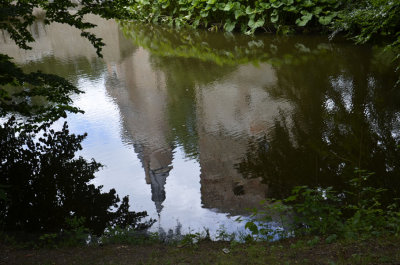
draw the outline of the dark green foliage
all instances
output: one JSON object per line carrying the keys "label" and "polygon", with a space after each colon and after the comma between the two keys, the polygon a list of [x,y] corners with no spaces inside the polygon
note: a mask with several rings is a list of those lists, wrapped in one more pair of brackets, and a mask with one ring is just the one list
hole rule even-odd
{"label": "dark green foliage", "polygon": [[[104,44],[101,39],[86,30],[97,26],[91,23],[85,22],[84,17],[87,14],[95,14],[107,18],[127,18],[128,14],[125,8],[129,3],[129,0],[106,1],[97,1],[88,0],[80,1],[79,5],[75,4],[74,1],[65,0],[47,1],[42,0],[28,1],[17,1],[5,0],[0,3],[0,29],[8,33],[20,48],[25,49],[31,49],[28,42],[33,42],[34,38],[27,28],[28,26],[32,25],[35,19],[34,9],[39,9],[46,13],[44,19],[46,25],[55,22],[67,24],[78,29],[82,30],[81,35],[89,40],[96,49],[98,55],[101,57],[101,51]],[[72,93],[80,93],[80,91],[66,80],[55,75],[45,74],[40,72],[24,73],[21,69],[11,62],[12,59],[6,55],[0,54],[0,116],[10,113],[19,113],[26,116],[36,116],[38,122],[43,121],[56,120],[60,117],[65,117],[67,112],[78,112],[78,109],[70,106],[71,100],[69,96]]]}
{"label": "dark green foliage", "polygon": [[[236,166],[243,175],[256,178],[261,177],[269,187],[267,196],[281,199],[289,195],[293,186],[306,185],[313,188],[319,185],[326,186],[333,186],[335,190],[341,190],[347,187],[346,182],[353,177],[354,168],[358,167],[377,173],[369,179],[372,185],[389,189],[387,196],[400,196],[400,149],[396,148],[399,143],[399,137],[392,132],[398,131],[397,118],[399,110],[400,91],[393,88],[397,78],[389,58],[386,67],[380,50],[370,50],[369,46],[357,47],[350,44],[341,48],[332,43],[327,50],[317,53],[315,47],[322,45],[303,42],[302,46],[310,50],[308,59],[295,64],[284,61],[276,71],[280,85],[266,89],[276,99],[286,99],[291,102],[293,109],[278,116],[274,124],[266,134],[265,139],[252,139],[246,157]],[[284,58],[300,58],[304,55],[295,49],[286,54],[278,53]],[[364,51],[360,57],[354,53]],[[374,83],[367,82],[369,78],[373,78]],[[334,80],[344,81],[348,84],[335,82]],[[284,43],[279,46],[279,52]],[[310,56],[314,52],[316,56]],[[352,93],[348,95],[350,88]]]}
{"label": "dark green foliage", "polygon": [[[400,235],[400,209],[395,199],[388,203],[382,200],[382,194],[387,190],[368,186],[367,181],[371,174],[358,170],[359,177],[350,180],[350,189],[341,192],[335,191],[331,187],[325,188],[310,188],[306,186],[300,186],[293,188],[291,196],[281,200],[272,200],[265,202],[263,210],[255,210],[252,215],[254,220],[245,224],[253,235],[270,240],[276,236],[281,237],[312,235],[325,237],[328,244],[339,238],[350,239],[362,239],[387,235]],[[277,226],[271,226],[272,222]]]}
{"label": "dark green foliage", "polygon": [[334,29],[337,31],[342,31],[346,32],[358,43],[364,43],[372,39],[373,40],[382,37],[386,37],[392,41],[395,40],[400,41],[400,22],[399,18],[400,10],[400,1],[373,0],[369,0],[367,1],[349,1],[347,7],[340,12],[339,15],[334,24]]}
{"label": "dark green foliage", "polygon": [[11,62],[11,58],[4,54],[0,54],[0,116],[4,116],[8,113],[18,113],[30,117],[39,122],[44,121],[54,121],[61,117],[66,117],[66,111],[76,113],[80,111],[77,108],[70,106],[71,102],[70,93],[80,93],[82,92],[65,79],[55,75],[38,72],[24,73],[21,68]]}
{"label": "dark green foliage", "polygon": [[373,0],[361,1],[339,0],[272,0],[268,1],[226,0],[181,0],[177,1],[169,0],[156,1],[152,0],[139,0],[130,5],[129,11],[133,19],[142,22],[160,24],[165,24],[179,28],[181,27],[206,28],[210,30],[223,30],[229,32],[236,30],[248,34],[252,34],[257,31],[275,32],[285,34],[297,31],[314,32],[333,32],[332,37],[339,32],[343,32],[357,43],[386,39],[389,48],[393,49],[400,60],[400,1]]}
{"label": "dark green foliage", "polygon": [[129,9],[134,19],[145,22],[159,23],[173,25],[177,27],[185,26],[209,28],[213,30],[221,28],[228,32],[238,29],[243,33],[252,34],[255,30],[260,29],[286,32],[291,29],[303,27],[307,25],[319,28],[328,24],[336,17],[342,1],[330,0],[320,0],[316,1],[304,0],[287,0],[255,1],[239,0],[235,1],[225,0],[221,1],[213,0],[182,0],[178,1],[168,0],[159,1],[147,0],[141,0],[134,3]]}
{"label": "dark green foliage", "polygon": [[[81,149],[81,142],[86,135],[77,136],[69,133],[68,127],[65,123],[61,131],[55,131],[51,129],[43,130],[38,136],[27,130],[20,130],[21,125],[13,118],[0,127],[0,159],[2,163],[0,170],[0,185],[7,187],[6,190],[7,200],[0,202],[0,219],[4,230],[12,231],[26,231],[31,232],[35,231],[56,232],[61,228],[67,228],[68,224],[64,221],[76,216],[85,218],[84,226],[97,234],[102,233],[107,226],[116,225],[123,227],[131,226],[136,229],[144,229],[150,226],[152,222],[139,223],[140,219],[146,216],[145,212],[135,213],[129,211],[128,200],[126,196],[119,207],[116,203],[120,201],[114,189],[103,193],[100,188],[88,183],[94,178],[94,173],[102,166],[93,160],[89,162],[81,157],[75,159],[75,152]],[[111,207],[118,208],[117,211],[110,211]]]}
{"label": "dark green foliage", "polygon": [[101,50],[104,43],[92,33],[84,30],[97,26],[91,23],[85,22],[84,17],[87,14],[96,14],[108,19],[111,18],[118,18],[120,19],[129,17],[125,7],[129,5],[130,0],[108,0],[104,1],[98,0],[85,0],[79,1],[79,6],[75,1],[67,0],[63,0],[45,1],[47,0],[19,1],[5,0],[0,2],[0,29],[7,31],[12,39],[17,43],[20,48],[26,49],[30,49],[28,43],[35,41],[27,27],[32,24],[36,18],[33,12],[35,8],[45,11],[45,23],[48,24],[55,22],[67,24],[78,29],[82,30],[82,36],[88,39],[97,50],[97,54],[101,57]]}
{"label": "dark green foliage", "polygon": [[[369,0],[367,1],[349,1],[347,7],[339,12],[337,20],[334,21],[332,28],[334,31],[333,36],[338,32],[342,32],[346,33],[348,37],[352,39],[358,44],[370,41],[374,42],[384,40],[387,44],[386,48],[392,50],[395,55],[395,58],[398,64],[397,70],[399,70],[400,64],[400,1],[374,0]],[[400,79],[397,83],[399,86]]]}
{"label": "dark green foliage", "polygon": [[[147,216],[146,212],[129,212],[129,197],[124,197],[121,203],[114,189],[103,193],[102,188],[89,183],[102,165],[93,160],[89,162],[81,157],[75,158],[75,152],[81,149],[81,143],[86,136],[70,134],[66,123],[59,132],[49,128],[59,117],[66,117],[67,112],[82,112],[71,105],[71,93],[82,93],[74,85],[59,76],[37,72],[26,73],[13,63],[7,55],[0,54],[0,116],[3,120],[0,129],[0,230],[20,232],[45,233],[41,241],[50,241],[58,239],[60,232],[64,239],[69,238],[73,245],[76,240],[81,241],[87,232],[102,234],[106,227],[117,225],[121,227],[136,230],[142,230],[152,226],[153,220],[140,223],[141,219]],[[107,18],[126,18],[127,14],[124,8],[130,1],[120,0],[112,1],[84,0],[78,5],[71,1],[63,0],[45,1],[41,0],[29,1],[11,1],[7,0],[0,3],[0,28],[9,34],[20,48],[30,49],[28,44],[34,40],[27,28],[36,18],[33,12],[36,7],[45,12],[44,22],[48,24],[55,22],[64,23],[81,30],[81,35],[89,40],[97,50],[97,54],[101,57],[102,40],[86,30],[96,26],[83,20],[86,14],[95,14]]]}

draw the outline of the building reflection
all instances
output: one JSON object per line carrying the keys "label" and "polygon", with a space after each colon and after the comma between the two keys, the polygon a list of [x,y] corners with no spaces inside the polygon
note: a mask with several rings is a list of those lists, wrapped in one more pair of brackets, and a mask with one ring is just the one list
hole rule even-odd
{"label": "building reflection", "polygon": [[267,185],[263,184],[261,178],[245,178],[238,171],[236,166],[245,156],[248,149],[249,138],[264,136],[271,127],[274,120],[280,110],[288,111],[291,107],[286,103],[273,101],[264,88],[275,85],[276,79],[274,68],[267,64],[262,64],[258,67],[251,65],[244,65],[239,67],[232,73],[212,85],[201,87],[197,90],[199,142],[199,159],[201,167],[201,186],[202,202],[205,208],[214,208],[232,214],[241,214],[246,213],[248,208],[253,208],[259,206],[259,202],[265,198],[268,191]]}
{"label": "building reflection", "polygon": [[[188,102],[195,110],[189,120],[195,121],[195,126],[189,128],[197,131],[183,135],[196,135],[195,143],[198,151],[196,158],[200,165],[201,200],[203,207],[231,214],[244,213],[246,208],[257,206],[267,193],[268,187],[261,183],[261,179],[253,178],[245,178],[238,172],[236,165],[245,157],[250,137],[261,137],[266,134],[279,110],[290,110],[288,105],[271,99],[264,88],[275,85],[276,79],[274,70],[269,64],[262,64],[258,67],[246,65],[221,69],[211,75],[204,71],[210,69],[206,63],[200,67],[189,68],[180,58],[175,58],[174,67],[181,65],[185,72],[178,73],[169,65],[162,64],[157,58],[141,47],[135,47],[127,40],[123,38],[115,22],[102,20],[94,17],[91,21],[100,26],[93,31],[105,40],[104,56],[106,64],[105,73],[105,84],[107,92],[118,105],[123,125],[122,132],[123,138],[132,145],[142,165],[146,182],[151,188],[151,198],[159,215],[162,210],[166,195],[165,185],[172,169],[174,145],[181,145],[182,139],[174,139],[171,135],[172,126],[170,122],[174,119],[170,106],[171,99],[184,97],[176,92],[171,86],[190,86],[185,89],[194,91],[195,102]],[[76,58],[85,58],[90,62],[96,58],[95,49],[85,40],[80,37],[79,31],[57,24],[47,27],[38,22],[33,30],[38,41],[33,44],[33,52],[14,50],[5,42],[1,50],[10,54],[21,63],[34,56],[48,57],[45,51],[50,50],[55,51],[50,55],[64,64],[74,63]],[[176,100],[174,108],[179,109],[180,100]],[[70,38],[64,38],[67,29]],[[182,124],[182,130],[190,130]],[[175,78],[171,78],[170,74],[176,74]],[[210,66],[217,70],[219,66]],[[76,49],[76,42],[81,49]],[[185,77],[190,76],[190,83]]]}
{"label": "building reflection", "polygon": [[151,198],[155,205],[157,213],[160,214],[163,207],[162,204],[166,198],[165,186],[167,178],[172,167],[173,151],[172,145],[168,139],[169,128],[167,122],[167,95],[165,82],[165,78],[162,72],[153,70],[149,61],[149,55],[145,50],[138,48],[131,56],[127,57],[119,64],[108,67],[108,79],[106,87],[110,94],[116,101],[120,109],[125,135],[133,145],[134,149],[144,168],[146,183],[151,185]]}
{"label": "building reflection", "polygon": [[[358,54],[351,49],[340,51],[347,56],[334,56],[316,42],[313,53],[307,52],[298,57],[299,51],[290,48],[287,55],[284,49],[280,57],[292,62],[283,64],[278,72],[267,63],[262,63],[257,67],[250,64],[221,66],[208,59],[222,55],[225,47],[229,52],[236,49],[231,39],[219,41],[212,39],[215,34],[210,34],[208,41],[201,44],[206,52],[212,44],[217,44],[210,53],[198,54],[199,59],[152,55],[143,47],[134,47],[131,41],[124,38],[115,22],[94,17],[89,20],[100,26],[92,30],[108,44],[104,47],[105,71],[93,70],[99,61],[91,44],[80,36],[80,32],[68,26],[57,24],[46,26],[38,20],[31,29],[37,41],[32,44],[33,50],[24,51],[19,49],[6,37],[0,39],[0,52],[8,54],[30,71],[28,62],[37,62],[43,71],[73,78],[78,71],[87,75],[105,75],[105,85],[108,93],[118,105],[123,125],[121,129],[124,141],[132,145],[143,167],[145,181],[151,188],[151,198],[159,215],[166,199],[166,183],[172,169],[174,147],[187,145],[186,152],[192,152],[188,157],[196,159],[200,165],[201,200],[204,208],[232,214],[244,213],[246,208],[254,207],[275,189],[275,195],[284,194],[291,186],[309,183],[320,183],[319,176],[324,176],[329,185],[345,182],[338,179],[339,173],[343,176],[343,157],[348,157],[347,175],[351,175],[354,167],[367,168],[374,163],[372,170],[387,187],[399,186],[392,183],[398,171],[399,152],[391,146],[398,145],[399,118],[396,97],[386,91],[395,81],[392,75],[388,76],[371,63],[375,58],[364,56],[362,65],[368,66],[361,69]],[[282,126],[276,126],[274,122],[281,112],[290,112]],[[275,137],[275,142],[258,141],[268,133]],[[264,146],[249,151],[251,141]],[[364,165],[354,164],[362,156]],[[160,36],[162,43],[172,36]],[[238,170],[238,164],[244,164],[242,174]],[[268,187],[256,175],[268,180]],[[271,46],[270,54],[274,54],[275,46]],[[310,78],[310,73],[321,73]],[[332,156],[332,145],[337,148]],[[271,93],[281,100],[271,98]],[[350,62],[347,69],[342,67]],[[385,102],[392,102],[388,107]],[[373,98],[385,99],[377,101]]]}
{"label": "building reflection", "polygon": [[[46,26],[43,20],[36,20],[29,29],[36,41],[27,44],[33,49],[27,50],[21,49],[7,36],[3,33],[2,38],[0,38],[0,52],[8,54],[17,64],[24,64],[33,61],[38,61],[50,56],[56,58],[61,63],[65,64],[72,63],[72,60],[80,59],[84,58],[89,61],[93,61],[98,59],[95,49],[88,40],[80,36],[81,31],[67,25],[58,23],[54,23]],[[87,15],[86,20],[99,26],[89,31],[95,33],[97,37],[102,38],[106,46],[104,46],[102,53],[106,62],[119,62],[126,55],[130,53],[133,46],[130,41],[125,39],[120,31],[117,23],[113,20],[106,20],[94,15]]]}
{"label": "building reflection", "polygon": [[[240,162],[246,154],[250,137],[262,137],[270,128],[273,120],[280,110],[286,110],[290,109],[288,104],[273,101],[263,87],[275,85],[276,79],[273,68],[266,63],[258,67],[247,65],[236,68],[232,73],[212,84],[208,83],[195,87],[196,128],[198,137],[197,142],[199,152],[198,159],[201,169],[200,181],[201,185],[201,199],[203,207],[231,214],[237,214],[246,213],[247,208],[258,206],[260,201],[264,199],[268,190],[266,185],[256,178],[244,178],[236,168],[236,164]],[[144,169],[145,173],[146,183],[151,185],[152,197],[158,213],[163,209],[162,204],[166,197],[165,188],[167,179],[172,168],[173,148],[170,120],[174,118],[169,110],[169,99],[177,97],[169,94],[177,90],[169,89],[169,80],[168,71],[162,71],[162,67],[153,67],[156,63],[148,52],[142,48],[138,48],[132,56],[128,57],[119,65],[109,68],[109,76],[117,76],[122,85],[114,85],[107,88],[110,94],[116,101],[119,107],[127,136],[133,144]],[[179,86],[175,77],[173,85]],[[186,128],[182,123],[182,128]]]}

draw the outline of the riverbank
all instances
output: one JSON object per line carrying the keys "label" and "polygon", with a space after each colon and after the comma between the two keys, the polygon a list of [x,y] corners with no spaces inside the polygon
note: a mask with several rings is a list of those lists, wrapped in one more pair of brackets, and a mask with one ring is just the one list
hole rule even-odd
{"label": "riverbank", "polygon": [[400,264],[400,237],[382,237],[360,241],[338,241],[334,243],[328,244],[321,240],[317,242],[308,238],[284,240],[272,243],[256,242],[242,244],[238,243],[203,241],[193,245],[169,245],[158,243],[131,245],[116,244],[101,246],[65,248],[53,249],[20,249],[3,245],[0,245],[0,264]]}
{"label": "riverbank", "polygon": [[175,1],[165,0],[161,1],[143,0],[126,7],[129,18],[137,22],[152,24],[162,24],[177,28],[202,28],[211,31],[240,32],[248,35],[252,35],[258,32],[275,33],[279,35],[303,34],[311,32],[326,35],[331,39],[339,34],[344,35],[356,44],[385,42],[387,50],[392,50],[396,55],[396,60],[400,59],[400,39],[399,24],[400,4],[395,1],[372,0],[355,2],[347,0],[329,1],[318,0],[314,1],[287,0],[261,1],[250,1],[239,0],[235,1],[215,0],[203,1],[193,0]]}

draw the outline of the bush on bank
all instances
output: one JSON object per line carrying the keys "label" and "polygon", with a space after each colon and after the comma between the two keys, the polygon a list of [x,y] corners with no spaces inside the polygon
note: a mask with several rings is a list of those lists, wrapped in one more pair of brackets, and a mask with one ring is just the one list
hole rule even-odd
{"label": "bush on bank", "polygon": [[338,11],[344,7],[344,1],[326,0],[319,0],[315,1],[307,0],[285,0],[255,1],[239,0],[235,1],[199,0],[181,0],[177,1],[169,0],[163,0],[159,1],[151,0],[136,0],[129,9],[134,18],[138,21],[165,24],[177,27],[188,26],[196,28],[208,28],[212,30],[222,29],[229,32],[236,30],[247,34],[251,34],[260,29],[267,31],[278,31],[286,33],[298,27],[304,27],[304,26],[321,28],[331,23],[334,18],[338,16]]}
{"label": "bush on bank", "polygon": [[145,23],[164,24],[178,28],[185,27],[209,29],[213,31],[222,30],[229,32],[236,31],[251,35],[257,31],[274,32],[281,34],[287,34],[297,32],[311,32],[330,33],[332,38],[339,33],[344,34],[358,44],[372,41],[385,40],[387,47],[394,50],[396,60],[400,59],[400,1],[374,0],[358,1],[344,0],[268,0],[253,1],[245,0],[181,0],[177,1],[171,0],[134,0],[127,9],[134,20]]}
{"label": "bush on bank", "polygon": [[374,173],[369,173],[363,170],[357,170],[358,177],[350,180],[348,190],[336,191],[331,187],[324,188],[320,187],[312,188],[305,186],[299,186],[294,188],[291,195],[285,199],[265,202],[263,210],[254,210],[252,215],[253,220],[246,223],[246,227],[257,239],[272,240],[279,238],[315,236],[315,241],[319,242],[319,237],[325,238],[326,242],[330,243],[338,239],[353,240],[367,239],[372,237],[393,236],[399,237],[400,233],[400,210],[397,198],[384,196],[387,190],[382,188],[369,186],[368,179]]}

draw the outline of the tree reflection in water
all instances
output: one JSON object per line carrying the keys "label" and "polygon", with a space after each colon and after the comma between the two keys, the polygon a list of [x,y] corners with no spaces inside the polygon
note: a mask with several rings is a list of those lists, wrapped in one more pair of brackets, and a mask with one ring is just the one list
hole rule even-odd
{"label": "tree reflection in water", "polygon": [[[279,84],[275,87],[266,89],[277,98],[285,98],[294,105],[293,113],[283,113],[275,121],[275,126],[262,140],[252,139],[249,143],[248,152],[242,162],[237,165],[238,170],[248,177],[261,177],[269,186],[269,197],[281,198],[287,196],[295,185],[332,186],[340,190],[346,188],[345,182],[355,177],[354,171],[357,167],[375,173],[370,179],[368,184],[389,189],[389,196],[398,196],[400,191],[400,150],[398,146],[400,142],[400,91],[395,89],[396,76],[389,63],[385,63],[384,54],[366,47],[346,47],[341,49],[333,47],[332,52],[316,59],[296,65],[284,64],[277,68]],[[359,48],[365,56],[361,57],[354,50]]]}
{"label": "tree reflection in water", "polygon": [[55,131],[51,129],[44,129],[39,136],[26,125],[22,126],[14,117],[7,122],[0,126],[0,158],[2,162],[0,169],[0,184],[5,188],[6,196],[5,200],[0,200],[0,229],[7,231],[44,232],[58,232],[62,229],[69,229],[68,220],[75,217],[84,219],[84,226],[96,234],[101,234],[106,227],[116,225],[120,227],[129,227],[136,230],[142,230],[151,226],[154,221],[150,220],[141,223],[142,219],[147,216],[146,212],[129,212],[129,198],[125,196],[119,206],[120,199],[113,188],[108,192],[102,192],[102,186],[97,187],[89,182],[94,178],[94,174],[102,165],[93,160],[90,162],[81,157],[75,158],[75,153],[81,149],[81,141],[87,136],[70,134],[66,122],[61,131]]}
{"label": "tree reflection in water", "polygon": [[[175,31],[154,26],[150,30],[133,24],[122,24],[123,32],[136,44],[150,51],[153,65],[167,75],[169,121],[177,144],[184,146],[188,156],[198,159],[202,168],[202,182],[206,180],[209,167],[204,162],[205,153],[220,163],[220,174],[233,178],[232,170],[228,170],[234,162],[237,171],[247,178],[261,178],[268,186],[267,196],[278,198],[286,197],[295,185],[332,186],[340,190],[346,188],[346,182],[355,176],[354,169],[359,168],[375,173],[368,184],[389,188],[393,194],[398,195],[400,186],[399,172],[400,152],[398,147],[400,138],[400,91],[393,88],[397,79],[391,60],[393,56],[371,46],[358,46],[338,40],[331,42],[324,38],[312,36],[297,36],[293,38],[277,37],[261,37],[253,38],[239,35],[211,33],[187,30]],[[228,92],[224,92],[221,84],[241,73],[242,66],[251,64],[270,72],[266,66],[272,66],[276,81],[265,84],[264,90],[271,99],[252,105],[262,94],[251,95],[254,84],[248,81],[248,87],[237,87],[237,83],[232,82],[231,94],[237,93],[234,103],[237,111],[229,117],[243,127],[250,126],[241,131],[231,131],[229,127],[203,129],[213,122],[221,124],[227,123],[225,119],[209,121],[208,118],[220,115],[217,111],[222,109],[226,115],[230,106],[216,108],[207,101],[212,97],[210,91],[220,91],[222,105],[227,104]],[[249,117],[255,109],[270,111],[259,105],[268,104],[278,113],[269,125],[259,117],[254,125],[238,118],[242,112]],[[205,148],[203,139],[208,139],[213,148],[220,142],[232,142],[217,153]],[[202,184],[202,194],[211,193],[203,198],[221,195],[215,190],[211,190]],[[247,143],[247,153],[234,148],[234,143]],[[240,162],[224,159],[232,153],[237,153],[236,159],[241,156]],[[233,192],[238,196],[244,195],[241,187],[233,185]],[[247,71],[244,77],[249,78],[254,71]],[[249,97],[244,102],[240,96]],[[188,67],[188,62],[195,66]]]}

